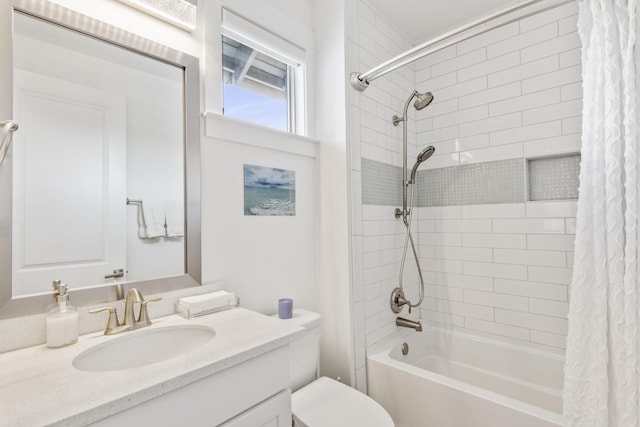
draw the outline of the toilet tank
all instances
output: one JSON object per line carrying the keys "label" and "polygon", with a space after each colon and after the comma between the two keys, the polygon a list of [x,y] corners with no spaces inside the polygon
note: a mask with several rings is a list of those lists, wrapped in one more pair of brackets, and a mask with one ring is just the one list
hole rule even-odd
{"label": "toilet tank", "polygon": [[283,322],[294,323],[307,329],[295,339],[290,342],[290,387],[294,392],[300,388],[310,383],[316,379],[319,354],[320,330],[320,324],[321,316],[317,313],[303,309],[293,309],[292,319],[279,319]]}

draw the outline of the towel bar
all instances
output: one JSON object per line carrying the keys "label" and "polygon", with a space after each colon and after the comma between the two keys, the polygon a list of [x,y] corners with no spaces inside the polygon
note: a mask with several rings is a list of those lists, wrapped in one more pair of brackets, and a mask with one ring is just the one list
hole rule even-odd
{"label": "towel bar", "polygon": [[0,167],[4,161],[10,145],[13,132],[14,132],[18,129],[18,125],[15,121],[8,120],[4,121],[0,121]]}

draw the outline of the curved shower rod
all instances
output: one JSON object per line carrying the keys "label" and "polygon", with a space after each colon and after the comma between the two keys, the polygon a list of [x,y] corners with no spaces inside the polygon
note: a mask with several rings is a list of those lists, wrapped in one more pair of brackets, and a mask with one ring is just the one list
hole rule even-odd
{"label": "curved shower rod", "polygon": [[11,142],[12,134],[18,129],[18,125],[16,122],[9,120],[5,121],[0,121],[0,166],[2,166],[9,148]]}
{"label": "curved shower rod", "polygon": [[[460,42],[524,18],[525,18],[577,0],[529,0],[514,6],[510,7],[464,25],[425,42],[379,65],[364,73],[353,72],[350,76],[350,82],[353,88],[361,92],[365,90],[373,80],[425,56],[451,46]],[[501,21],[493,25],[489,25],[493,21],[507,16],[507,21]],[[487,25],[484,29],[470,34],[464,33],[482,27],[483,25]],[[539,3],[544,3],[532,10],[522,10]]]}

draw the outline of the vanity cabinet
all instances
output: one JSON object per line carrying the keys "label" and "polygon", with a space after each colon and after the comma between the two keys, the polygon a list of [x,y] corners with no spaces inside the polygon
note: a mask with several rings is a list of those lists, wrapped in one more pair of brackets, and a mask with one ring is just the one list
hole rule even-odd
{"label": "vanity cabinet", "polygon": [[251,408],[222,425],[222,427],[291,427],[291,394],[289,390],[285,390],[277,395]]}
{"label": "vanity cabinet", "polygon": [[[298,326],[238,307],[190,320],[176,315],[156,318],[150,328],[172,328],[176,330],[197,325],[215,330],[215,336],[196,348],[165,360],[125,369],[85,370],[74,367],[73,362],[77,357],[120,337],[105,336],[101,331],[81,336],[75,345],[52,350],[40,345],[0,354],[0,426],[8,424],[15,427],[50,426],[78,427],[90,425],[98,426],[209,427],[291,427],[291,394],[289,390],[289,344],[305,331]],[[124,351],[115,357],[127,358],[128,352]],[[173,340],[170,345],[180,345]],[[125,333],[135,335],[135,331]]]}
{"label": "vanity cabinet", "polygon": [[[179,388],[92,424],[94,426],[150,425],[157,426],[177,426],[272,427],[291,427],[291,394],[288,388],[289,376],[289,363],[288,346],[283,346],[276,349]],[[135,381],[134,373],[131,381]]]}

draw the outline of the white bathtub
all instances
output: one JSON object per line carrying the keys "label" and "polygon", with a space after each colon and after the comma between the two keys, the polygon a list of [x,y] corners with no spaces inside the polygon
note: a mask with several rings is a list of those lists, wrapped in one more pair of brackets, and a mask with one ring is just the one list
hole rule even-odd
{"label": "white bathtub", "polygon": [[[434,329],[416,333],[386,349],[367,357],[368,393],[389,412],[398,427],[545,427],[562,425],[561,411],[562,403],[561,396],[564,358],[560,355],[456,332]],[[406,356],[402,354],[402,345],[405,341],[410,348]]]}

